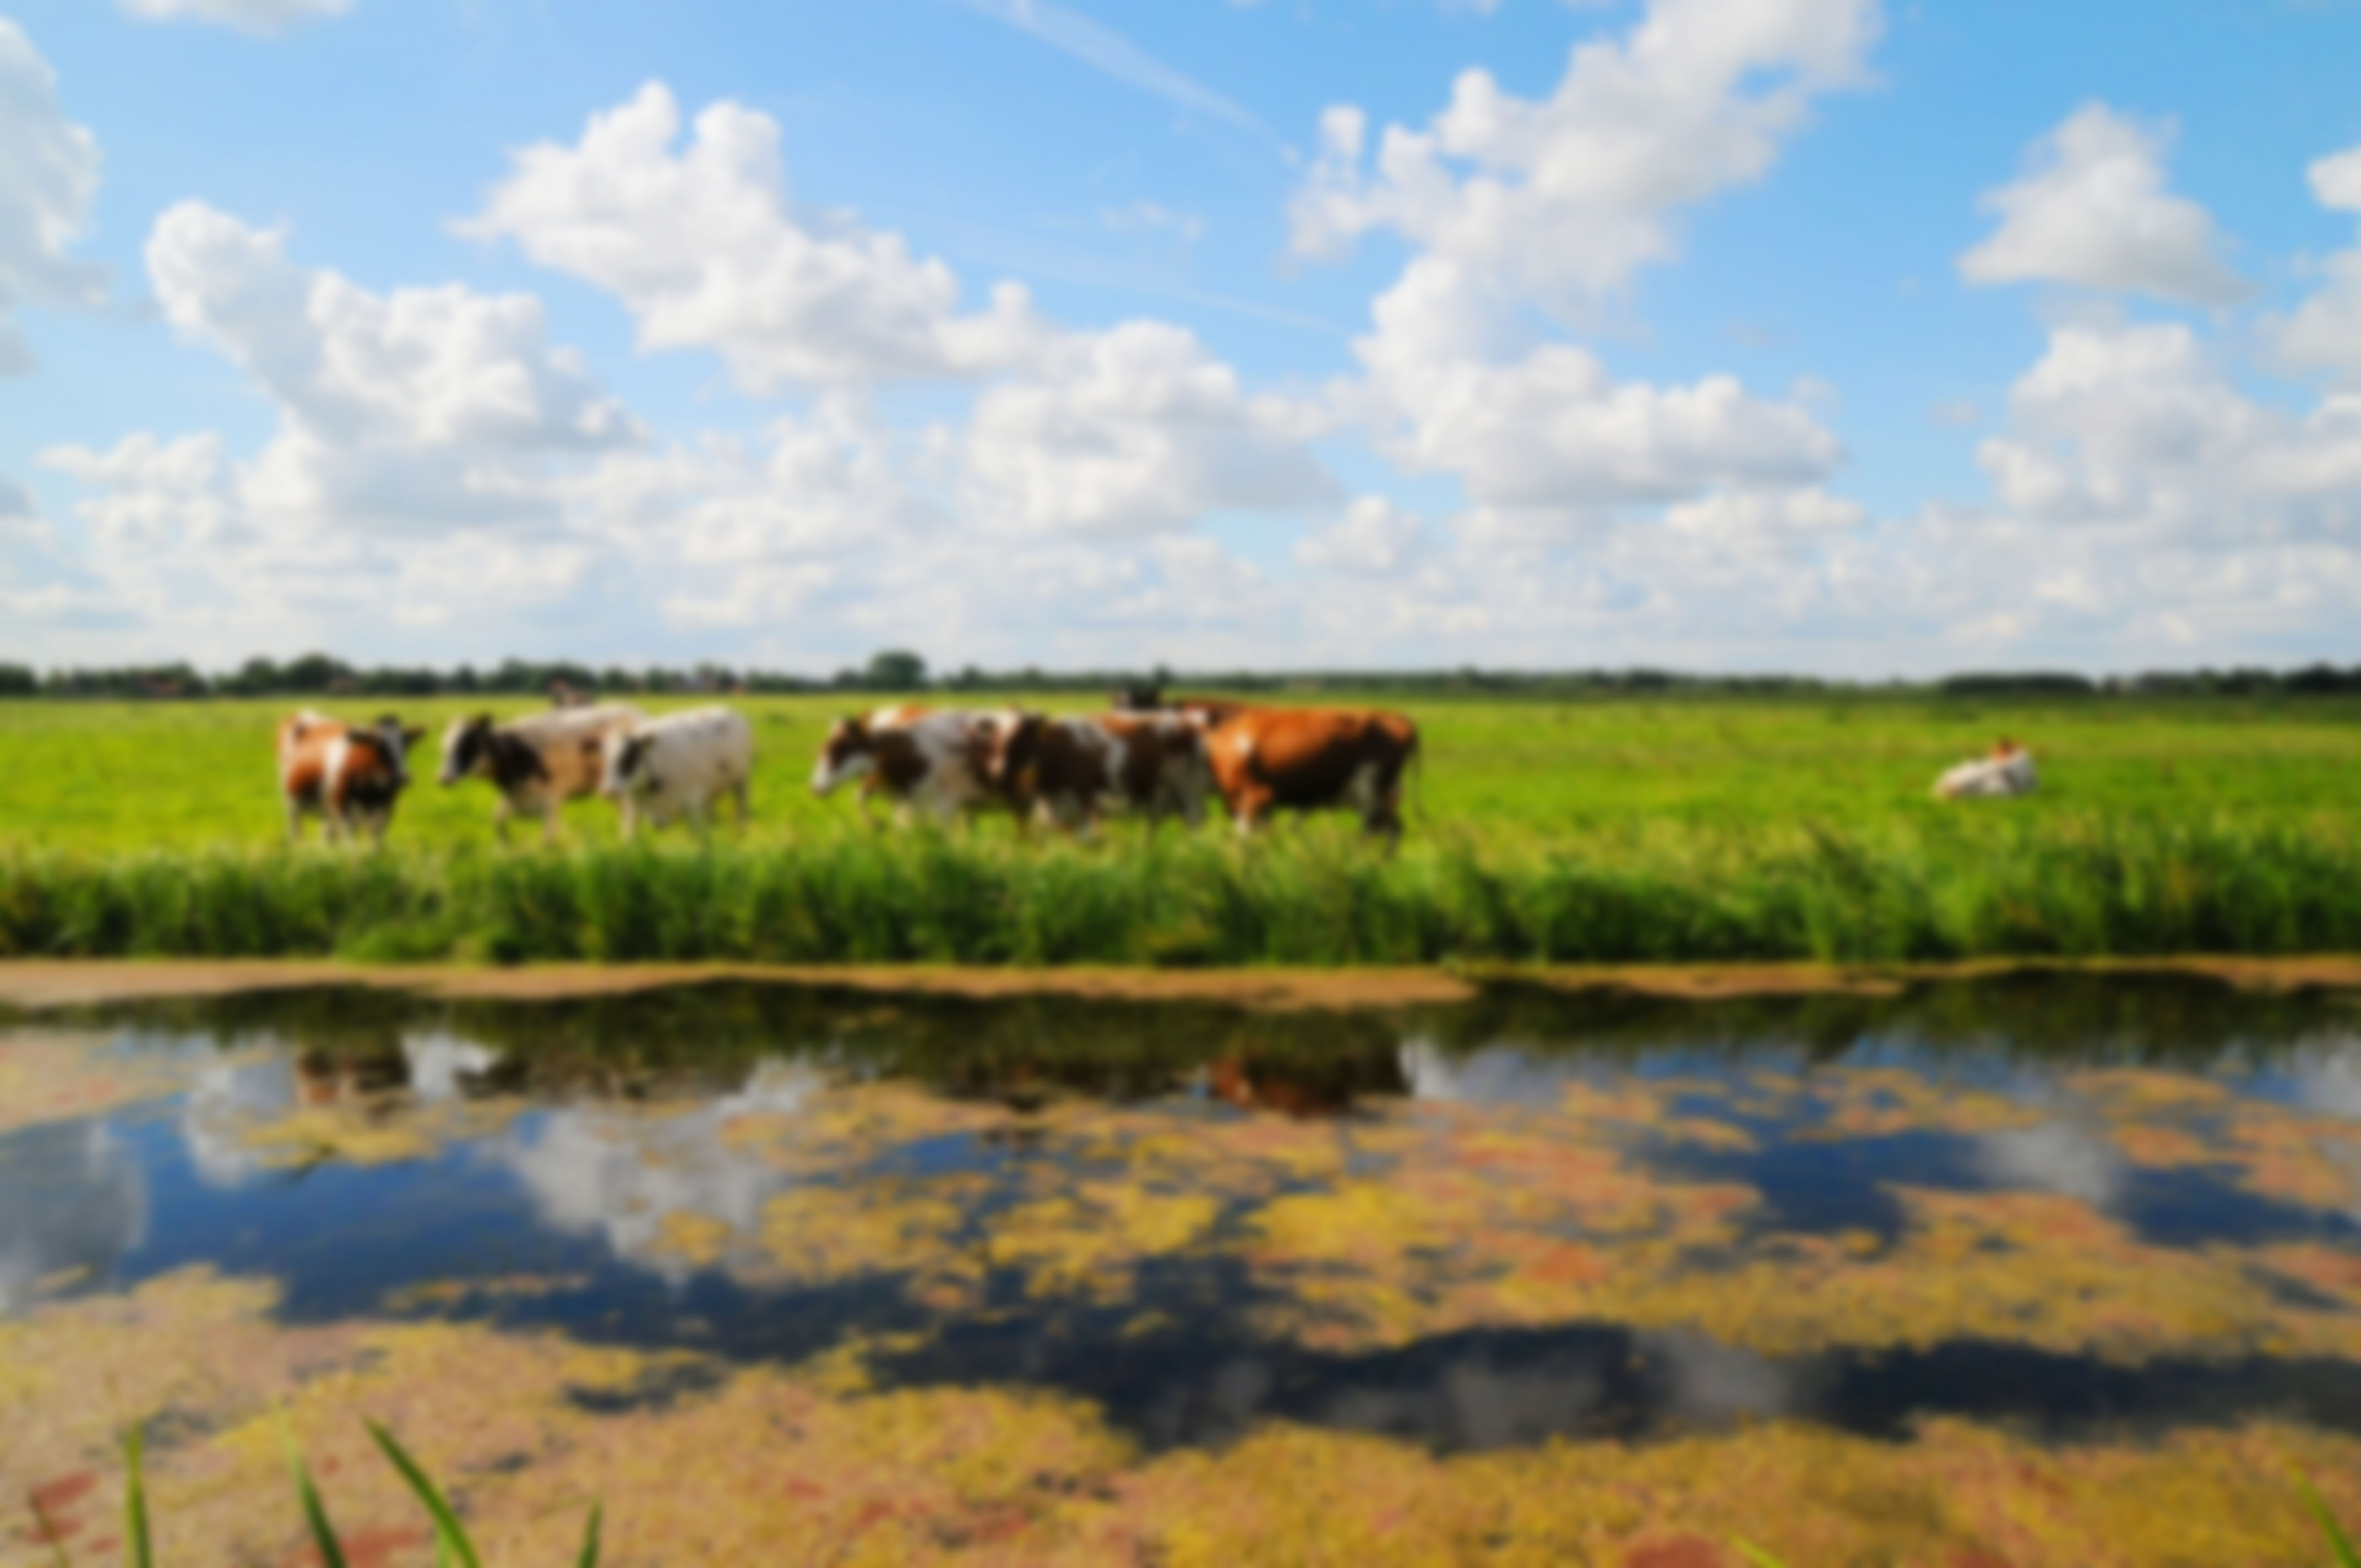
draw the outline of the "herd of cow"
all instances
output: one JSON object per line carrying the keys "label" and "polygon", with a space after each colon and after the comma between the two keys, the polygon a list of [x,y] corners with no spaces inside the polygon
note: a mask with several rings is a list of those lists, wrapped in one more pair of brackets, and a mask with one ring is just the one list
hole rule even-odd
{"label": "herd of cow", "polygon": [[[856,783],[864,806],[887,801],[905,821],[920,813],[947,823],[974,812],[1001,811],[1086,835],[1109,815],[1199,824],[1210,796],[1220,798],[1244,836],[1279,811],[1354,810],[1369,833],[1399,840],[1403,775],[1419,753],[1418,730],[1406,716],[1379,710],[1278,708],[1205,699],[1167,700],[1152,687],[1118,693],[1113,712],[1075,716],[898,705],[835,722],[820,749],[810,783],[820,796]],[[495,820],[503,837],[512,817],[538,817],[549,839],[565,802],[596,793],[616,801],[623,834],[680,819],[704,829],[726,796],[744,822],[754,753],[751,726],[736,711],[717,706],[653,718],[623,704],[562,707],[500,723],[487,715],[454,721],[444,737],[440,784],[484,778],[500,797]],[[425,734],[392,717],[354,725],[306,710],[284,721],[277,735],[280,790],[291,840],[308,815],[322,817],[324,837],[381,839],[410,776],[407,759]]]}
{"label": "herd of cow", "polygon": [[[1354,810],[1370,834],[1399,840],[1403,775],[1419,755],[1419,732],[1408,717],[1382,710],[1279,708],[1199,698],[1167,700],[1153,687],[1118,693],[1114,711],[1078,716],[895,706],[835,722],[822,744],[810,783],[820,796],[856,782],[864,806],[889,801],[904,820],[920,813],[947,823],[971,813],[999,810],[1086,835],[1109,815],[1199,824],[1209,797],[1218,797],[1244,836],[1279,811]],[[726,796],[744,823],[754,757],[752,729],[741,715],[719,706],[652,718],[627,705],[562,707],[500,723],[488,715],[454,721],[444,737],[440,784],[483,778],[498,791],[500,832],[518,815],[538,817],[549,839],[565,802],[597,793],[615,800],[626,839],[641,827],[686,819],[702,832]],[[277,737],[280,788],[291,839],[309,814],[321,817],[326,838],[382,837],[409,777],[408,756],[425,733],[391,717],[357,726],[306,711],[285,720]],[[1934,789],[1939,799],[2022,795],[2036,788],[2032,753],[2005,738],[1988,754],[1946,772]]]}

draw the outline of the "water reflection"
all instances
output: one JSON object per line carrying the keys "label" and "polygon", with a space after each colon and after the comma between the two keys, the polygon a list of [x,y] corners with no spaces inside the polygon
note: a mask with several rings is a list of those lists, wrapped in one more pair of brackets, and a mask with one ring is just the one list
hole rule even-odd
{"label": "water reflection", "polygon": [[69,1122],[24,1130],[0,1142],[0,1314],[24,1308],[42,1290],[88,1277],[105,1277],[123,1255],[142,1243],[148,1224],[146,1175],[123,1140],[102,1123]]}
{"label": "water reflection", "polygon": [[705,1220],[741,1233],[758,1226],[763,1204],[795,1179],[730,1146],[721,1130],[743,1115],[795,1113],[826,1084],[822,1074],[803,1064],[767,1062],[755,1067],[741,1090],[657,1120],[631,1119],[590,1106],[555,1111],[528,1118],[489,1146],[489,1159],[513,1173],[531,1195],[542,1222],[562,1231],[597,1234],[621,1259],[654,1267],[670,1277],[681,1278],[694,1271],[682,1256],[659,1253],[656,1244],[683,1218]]}
{"label": "water reflection", "polygon": [[[858,1346],[883,1383],[1026,1380],[1083,1393],[1154,1442],[1216,1442],[1273,1417],[1479,1449],[1582,1435],[1637,1436],[1790,1414],[1872,1431],[1934,1409],[2064,1421],[2114,1409],[2164,1422],[2282,1409],[2361,1429],[2361,1053],[2350,1005],[2319,994],[2249,995],[2209,981],[2010,978],[1895,994],[1688,1002],[1503,986],[1464,1006],[1271,1014],[1199,1004],[911,999],[735,983],[555,1003],[437,1003],[364,990],[82,1012],[92,1039],[194,1060],[159,1112],[33,1124],[0,1136],[0,1311],[77,1270],[93,1288],[203,1260],[282,1281],[290,1316],[444,1310],[761,1360]],[[150,1189],[175,1222],[151,1235]]]}

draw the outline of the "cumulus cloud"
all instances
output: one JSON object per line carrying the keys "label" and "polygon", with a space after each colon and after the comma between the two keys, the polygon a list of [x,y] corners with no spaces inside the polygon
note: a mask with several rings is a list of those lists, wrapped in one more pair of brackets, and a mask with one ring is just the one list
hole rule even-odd
{"label": "cumulus cloud", "polygon": [[[2329,370],[2348,386],[2361,389],[2361,244],[2329,257],[2322,267],[2323,281],[2289,318],[2272,323],[2267,335],[2283,363],[2301,370]],[[2308,171],[2310,188],[2323,208],[2361,215],[2361,146],[2312,162]]]}
{"label": "cumulus cloud", "polygon": [[570,532],[555,488],[559,475],[641,441],[639,427],[568,350],[549,344],[542,305],[527,295],[484,295],[458,286],[372,292],[329,270],[302,268],[286,255],[285,237],[192,202],[161,214],[146,247],[150,280],[166,319],[188,339],[216,350],[245,370],[279,413],[277,433],[251,459],[233,461],[217,435],[133,433],[105,449],[64,444],[41,458],[91,492],[72,509],[98,546],[89,564],[123,606],[151,620],[171,619],[224,660],[252,649],[213,645],[211,640],[271,627],[287,635],[332,635],[361,620],[425,627],[448,618],[452,604],[530,605],[574,587],[591,565],[591,541]]}
{"label": "cumulus cloud", "polygon": [[222,25],[257,35],[272,35],[304,22],[340,16],[351,11],[353,0],[117,0],[122,9],[135,16],[152,21],[192,21]]}
{"label": "cumulus cloud", "polygon": [[746,390],[765,394],[794,384],[830,385],[967,377],[1028,362],[1045,335],[1023,289],[1004,284],[983,314],[961,314],[959,280],[941,260],[916,258],[901,236],[802,216],[791,210],[778,125],[768,116],[725,101],[699,113],[687,146],[678,147],[682,115],[669,88],[653,82],[620,107],[595,115],[577,145],[541,144],[514,154],[512,173],[489,193],[482,213],[461,227],[471,236],[511,238],[536,263],[581,278],[612,293],[634,314],[642,348],[708,348],[721,355]]}
{"label": "cumulus cloud", "polygon": [[67,250],[83,231],[101,173],[101,152],[92,132],[67,120],[57,95],[56,74],[19,27],[0,16],[0,374],[20,373],[29,367],[29,356],[11,316],[25,303],[89,307],[103,302],[105,284],[98,269],[71,258]]}
{"label": "cumulus cloud", "polygon": [[968,497],[980,519],[1017,531],[1111,536],[1148,534],[1188,526],[1208,512],[1227,510],[1274,510],[1318,505],[1334,499],[1334,485],[1302,444],[1309,429],[1302,411],[1283,400],[1248,396],[1233,368],[1210,356],[1191,332],[1144,320],[1066,342],[1046,374],[991,389],[979,399],[961,451]]}
{"label": "cumulus cloud", "polygon": [[1616,382],[1593,353],[1572,344],[1544,343],[1506,360],[1482,357],[1488,323],[1499,319],[1469,302],[1466,275],[1455,262],[1422,256],[1375,305],[1376,331],[1356,345],[1367,372],[1367,408],[1389,453],[1410,470],[1455,473],[1475,509],[1499,530],[1563,536],[1581,532],[1624,508],[1692,499],[1723,489],[1795,488],[1822,482],[1843,458],[1840,444],[1801,406],[1759,400],[1727,374],[1673,388]]}
{"label": "cumulus cloud", "polygon": [[2235,303],[2248,292],[2246,283],[2222,259],[2224,242],[2206,209],[2168,191],[2163,159],[2170,140],[2169,128],[2142,126],[2097,103],[2078,111],[2037,145],[2021,179],[1985,195],[1983,205],[2002,219],[1992,236],[1960,258],[1960,272],[1972,284],[2055,280],[2105,291],[2143,293],[2179,303],[2213,307]]}
{"label": "cumulus cloud", "polygon": [[1389,229],[1478,276],[1500,280],[1562,314],[1579,314],[1644,266],[1675,253],[1672,214],[1719,192],[1760,178],[1820,93],[1858,83],[1882,21],[1878,0],[1656,0],[1626,36],[1578,45],[1557,88],[1544,100],[1520,99],[1482,69],[1460,75],[1448,105],[1422,130],[1389,126],[1368,164],[1369,122],[1363,109],[1340,104],[1323,115],[1316,159],[1291,208],[1293,246],[1301,256],[1332,257],[1371,230]]}
{"label": "cumulus cloud", "polygon": [[544,307],[530,295],[484,295],[456,285],[375,294],[330,271],[301,269],[285,256],[283,234],[257,229],[203,203],[183,203],[159,216],[146,248],[148,271],[166,317],[185,334],[218,348],[248,372],[280,408],[323,439],[342,445],[525,451],[596,450],[631,440],[633,426],[618,403],[599,390],[576,354],[548,345]]}
{"label": "cumulus cloud", "polygon": [[2004,504],[2024,516],[2059,525],[2128,525],[2151,541],[2247,545],[2309,538],[2361,539],[2361,398],[2337,395],[2301,415],[2265,406],[2242,394],[2191,330],[2181,324],[2067,325],[2052,332],[2045,356],[2018,380],[2009,395],[2009,433],[1982,443],[1978,455]]}
{"label": "cumulus cloud", "polygon": [[[1674,386],[1620,381],[1588,347],[1544,337],[1534,313],[1577,323],[1643,266],[1674,255],[1678,211],[1763,174],[1818,95],[1859,82],[1882,21],[1875,0],[1764,0],[1736,8],[1692,0],[1656,0],[1625,33],[1577,46],[1555,91],[1538,101],[1517,98],[1480,70],[1460,76],[1448,106],[1422,130],[1388,127],[1370,163],[1367,116],[1350,104],[1330,109],[1322,121],[1322,151],[1293,207],[1295,249],[1305,256],[1331,256],[1375,228],[1397,231],[1416,247],[1397,282],[1374,302],[1372,330],[1355,345],[1364,375],[1332,400],[1403,470],[1456,477],[1467,507],[1454,527],[1464,547],[1482,553],[1598,542],[1608,531],[1684,506],[1677,527],[1728,539],[1751,526],[1785,537],[1864,521],[1822,490],[1845,453],[1801,400],[1763,399],[1724,373]],[[1308,563],[1369,559],[1338,535],[1301,557]],[[1430,570],[1416,592],[1444,592],[1444,580]],[[1468,627],[1468,605],[1434,621]],[[1468,562],[1462,586],[1486,577],[1482,563]],[[1605,600],[1631,597],[1593,581]]]}
{"label": "cumulus cloud", "polygon": [[1339,521],[1299,542],[1294,557],[1303,565],[1318,569],[1376,576],[1389,576],[1403,567],[1420,542],[1422,526],[1420,518],[1406,512],[1382,496],[1364,496],[1355,499]]}

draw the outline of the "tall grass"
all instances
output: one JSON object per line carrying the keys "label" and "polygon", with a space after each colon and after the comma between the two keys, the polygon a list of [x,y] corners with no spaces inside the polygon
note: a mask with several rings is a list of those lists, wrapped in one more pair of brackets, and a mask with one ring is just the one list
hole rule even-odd
{"label": "tall grass", "polygon": [[1338,832],[1283,833],[1244,846],[1214,833],[1090,845],[1017,842],[984,835],[836,833],[789,843],[537,850],[212,851],[90,857],[34,851],[0,855],[0,956],[341,956],[376,960],[686,960],[988,964],[1375,964],[1490,961],[1931,960],[1976,957],[2286,953],[2361,949],[2361,847],[2338,831],[2247,821],[2055,817],[1741,833],[1670,826],[1548,842],[1431,837],[1389,857]]}

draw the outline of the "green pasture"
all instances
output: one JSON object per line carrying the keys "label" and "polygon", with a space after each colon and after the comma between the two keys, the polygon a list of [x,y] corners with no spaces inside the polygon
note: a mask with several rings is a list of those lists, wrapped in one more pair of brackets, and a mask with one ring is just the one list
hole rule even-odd
{"label": "green pasture", "polygon": [[[1240,846],[1217,820],[1194,836],[1116,826],[1099,845],[1020,839],[1005,820],[956,831],[869,832],[852,797],[816,801],[806,781],[838,699],[747,699],[759,747],[752,827],[703,845],[678,829],[625,850],[604,802],[575,804],[560,848],[494,843],[489,786],[436,787],[431,743],[384,852],[284,848],[271,747],[283,704],[0,705],[0,955],[340,955],[387,959],[1179,964],[1922,959],[2361,950],[2361,704],[2331,699],[1996,702],[1860,695],[1840,698],[1406,702],[1426,740],[1402,850],[1385,856],[1336,816]],[[1935,774],[2004,732],[2032,745],[2042,767],[2040,794],[2025,801],[1933,802]],[[436,702],[404,711],[434,731],[470,705]]]}
{"label": "green pasture", "polygon": [[[1714,834],[1814,826],[1844,832],[1939,825],[1966,812],[2019,821],[2117,815],[2347,832],[2361,817],[2361,702],[2334,698],[2072,699],[2035,703],[1925,697],[1596,699],[1570,703],[1421,697],[1371,700],[1412,713],[1422,729],[1425,764],[1413,787],[1411,833],[1470,838],[1496,845],[1670,829]],[[82,853],[269,846],[280,838],[272,736],[290,702],[219,701],[187,704],[0,702],[0,850]],[[813,757],[829,721],[866,699],[793,697],[738,699],[754,725],[758,752],[752,836],[759,842],[804,839],[860,819],[850,793],[821,802],[807,787]],[[399,711],[432,731],[392,831],[400,844],[438,847],[489,840],[494,797],[481,782],[442,790],[432,782],[443,726],[460,712],[526,713],[534,703],[407,703]],[[2041,793],[2030,801],[1938,806],[1927,797],[1936,773],[2004,732],[2032,746],[2041,765]],[[612,840],[612,810],[588,800],[567,809],[567,837],[577,845]],[[326,712],[368,718],[387,704],[329,702]],[[1071,710],[1094,706],[1071,698],[1040,705]],[[650,700],[651,712],[689,704]]]}

